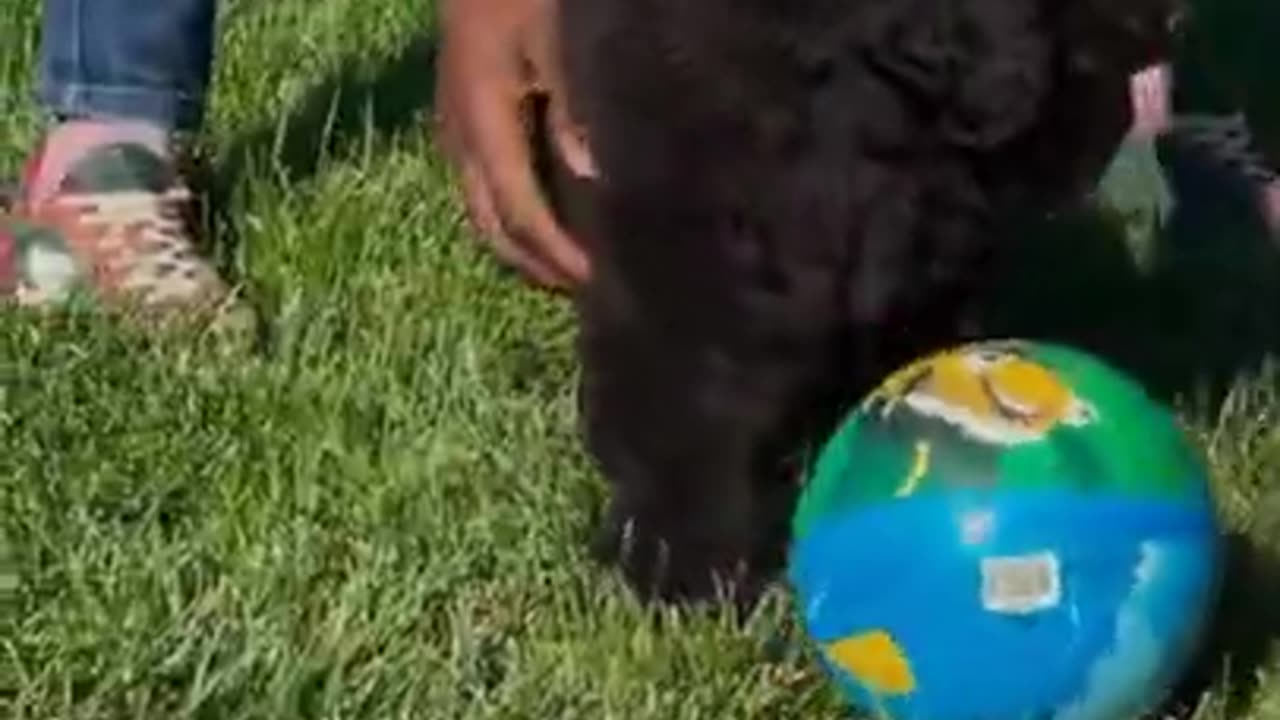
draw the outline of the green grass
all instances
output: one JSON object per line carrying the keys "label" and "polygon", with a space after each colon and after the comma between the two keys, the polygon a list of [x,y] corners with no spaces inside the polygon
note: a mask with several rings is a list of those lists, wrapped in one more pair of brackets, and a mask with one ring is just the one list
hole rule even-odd
{"label": "green grass", "polygon": [[[46,319],[0,314],[0,716],[18,718],[614,718],[839,718],[842,705],[817,671],[781,596],[742,629],[709,615],[662,613],[656,624],[608,574],[587,563],[581,547],[604,493],[576,438],[571,317],[563,303],[532,292],[496,269],[461,225],[460,206],[424,127],[431,80],[432,6],[424,0],[224,1],[209,143],[228,204],[217,235],[224,269],[247,283],[266,316],[268,342],[259,354],[223,353],[199,343],[148,338],[84,312]],[[1231,576],[1228,619],[1206,658],[1207,695],[1189,694],[1203,718],[1280,718],[1280,669],[1271,651],[1280,594],[1264,547],[1280,544],[1280,431],[1273,422],[1279,385],[1264,371],[1241,375],[1225,399],[1188,404],[1187,420],[1211,457],[1226,518],[1243,539]],[[38,30],[38,0],[8,0],[0,45],[0,172],[13,173],[39,128],[29,96]]]}

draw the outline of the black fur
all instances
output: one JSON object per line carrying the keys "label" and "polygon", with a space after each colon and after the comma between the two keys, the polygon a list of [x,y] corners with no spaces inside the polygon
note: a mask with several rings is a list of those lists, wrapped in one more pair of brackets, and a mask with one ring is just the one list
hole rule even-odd
{"label": "black fur", "polygon": [[1092,186],[1129,125],[1128,76],[1166,52],[1170,0],[563,0],[563,40],[574,114],[587,126],[600,179],[585,226],[597,275],[579,298],[586,438],[614,491],[596,546],[645,597],[703,599],[724,586],[750,602],[782,562],[803,448],[829,430],[840,412],[898,363],[976,331],[965,319],[997,259],[1003,210],[1079,202]]}

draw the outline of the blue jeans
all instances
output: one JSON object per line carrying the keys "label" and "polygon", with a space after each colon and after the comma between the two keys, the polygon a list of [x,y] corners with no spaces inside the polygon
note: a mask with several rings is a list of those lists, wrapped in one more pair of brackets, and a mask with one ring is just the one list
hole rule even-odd
{"label": "blue jeans", "polygon": [[38,98],[50,113],[61,118],[113,118],[146,120],[171,130],[195,130],[203,119],[211,66],[216,8],[216,0],[44,0]]}

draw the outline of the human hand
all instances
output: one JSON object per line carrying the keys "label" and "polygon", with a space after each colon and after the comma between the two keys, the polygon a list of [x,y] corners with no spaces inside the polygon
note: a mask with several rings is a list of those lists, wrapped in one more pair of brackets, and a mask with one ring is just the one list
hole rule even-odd
{"label": "human hand", "polygon": [[1130,96],[1133,116],[1132,131],[1137,138],[1144,139],[1152,139],[1169,131],[1173,123],[1172,110],[1170,105],[1171,89],[1171,68],[1166,64],[1159,64],[1148,67],[1132,76],[1130,82]]}
{"label": "human hand", "polygon": [[545,286],[564,290],[586,280],[590,271],[588,259],[579,244],[560,226],[539,185],[528,121],[532,100],[542,95],[548,100],[547,122],[551,144],[569,169],[581,177],[595,174],[581,132],[568,118],[566,92],[559,61],[556,25],[557,0],[441,0],[442,43],[437,74],[438,127],[444,153],[460,174],[468,216],[498,257]]}

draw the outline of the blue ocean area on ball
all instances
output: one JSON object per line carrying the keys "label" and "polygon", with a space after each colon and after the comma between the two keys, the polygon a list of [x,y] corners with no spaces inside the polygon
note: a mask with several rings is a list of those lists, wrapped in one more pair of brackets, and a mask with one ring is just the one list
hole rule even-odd
{"label": "blue ocean area on ball", "polygon": [[[920,495],[826,517],[793,545],[790,580],[797,590],[804,619],[833,677],[856,706],[906,720],[1125,720],[1150,709],[1179,677],[1196,649],[1218,588],[1222,546],[1207,494],[1201,502],[1088,493],[1064,489],[1007,492],[972,490]],[[856,658],[841,663],[842,642]]]}

